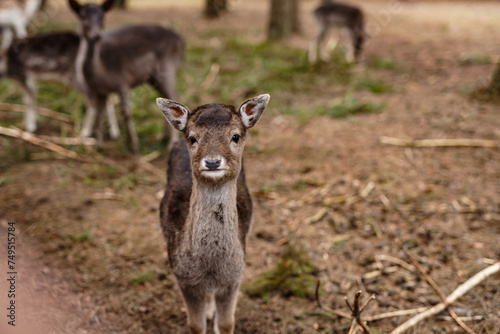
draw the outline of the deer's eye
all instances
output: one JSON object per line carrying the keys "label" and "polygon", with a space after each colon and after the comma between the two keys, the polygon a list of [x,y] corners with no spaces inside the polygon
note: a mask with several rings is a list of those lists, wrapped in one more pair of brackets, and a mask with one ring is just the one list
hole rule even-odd
{"label": "deer's eye", "polygon": [[196,143],[197,141],[195,137],[191,136],[189,137],[188,138],[188,139],[191,144],[192,145]]}
{"label": "deer's eye", "polygon": [[238,143],[240,139],[240,135],[236,134],[234,136],[233,134],[232,141],[235,141],[233,142]]}

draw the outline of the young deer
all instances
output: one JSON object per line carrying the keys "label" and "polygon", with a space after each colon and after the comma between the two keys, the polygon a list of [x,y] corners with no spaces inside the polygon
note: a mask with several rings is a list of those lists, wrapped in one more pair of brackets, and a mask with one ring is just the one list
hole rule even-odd
{"label": "young deer", "polygon": [[23,8],[19,0],[1,0],[0,5],[0,26],[3,30],[2,43],[2,50],[4,50],[11,44],[13,35],[11,28],[15,30],[17,37],[26,37],[27,35],[26,27],[31,19],[41,6],[42,0],[27,0]]}
{"label": "young deer", "polygon": [[[81,32],[80,47],[76,65],[80,80],[86,85],[89,96],[97,112],[99,127],[106,100],[108,95],[115,92],[119,94],[122,108],[133,152],[138,154],[139,142],[131,115],[131,107],[130,96],[132,88],[144,83],[149,83],[163,96],[173,99],[177,99],[176,85],[176,78],[178,70],[182,62],[184,51],[184,42],[181,36],[172,30],[156,25],[139,25],[116,29],[108,32],[102,33],[104,14],[112,8],[114,0],[108,0],[100,5],[92,3],[81,5],[76,0],[68,0],[70,7],[78,16],[81,26]],[[81,135],[90,136],[95,122],[96,113],[87,113]],[[170,148],[176,140],[176,136],[170,134]]]}
{"label": "young deer", "polygon": [[[29,132],[35,132],[37,127],[36,120],[36,98],[38,81],[58,81],[72,87],[86,98],[87,113],[96,112],[91,110],[92,106],[86,97],[86,89],[77,79],[75,64],[80,41],[78,34],[71,32],[59,32],[47,34],[36,35],[14,40],[10,46],[0,54],[0,78],[9,78],[17,81],[23,86],[25,93],[24,97],[26,108],[24,116],[24,129]],[[110,126],[110,134],[113,139],[119,136],[119,129],[112,105],[108,105],[107,109]]]}
{"label": "young deer", "polygon": [[234,333],[234,316],[239,286],[245,264],[244,259],[247,236],[252,223],[252,202],[246,186],[242,157],[248,129],[256,124],[268,103],[270,96],[265,94],[245,101],[237,111],[233,106],[220,104],[209,104],[198,107],[192,111],[183,105],[163,98],[158,98],[157,102],[168,122],[176,129],[182,132],[185,139],[175,144],[169,156],[166,192],[160,206],[160,221],[167,244],[170,265],[175,275],[187,308],[189,333],[194,334],[205,333],[206,317],[211,317],[216,310],[214,329],[216,333]]}
{"label": "young deer", "polygon": [[320,6],[313,11],[313,15],[318,27],[317,33],[310,45],[308,58],[311,63],[316,62],[319,47],[320,58],[324,61],[328,61],[329,55],[325,45],[330,31],[335,28],[344,28],[353,44],[348,44],[346,58],[349,62],[358,61],[362,48],[365,36],[364,27],[364,15],[360,8],[350,5],[334,2],[326,1]]}

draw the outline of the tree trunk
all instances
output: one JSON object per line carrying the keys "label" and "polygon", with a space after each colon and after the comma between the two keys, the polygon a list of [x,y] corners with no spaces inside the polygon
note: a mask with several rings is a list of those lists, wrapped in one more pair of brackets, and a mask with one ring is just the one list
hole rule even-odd
{"label": "tree trunk", "polygon": [[299,4],[299,0],[271,0],[271,5],[269,18],[268,35],[268,40],[276,40],[288,38],[293,33],[301,33],[301,26]]}
{"label": "tree trunk", "polygon": [[500,61],[497,65],[495,72],[493,75],[492,80],[489,87],[489,92],[490,90],[491,94],[497,97],[500,97]]}
{"label": "tree trunk", "polygon": [[292,1],[291,8],[291,23],[292,33],[298,34],[302,33],[302,26],[300,18],[300,0],[290,0]]}
{"label": "tree trunk", "polygon": [[116,2],[116,7],[120,9],[126,9],[127,7],[127,0],[119,0],[117,1]]}
{"label": "tree trunk", "polygon": [[204,13],[207,18],[216,18],[220,16],[223,12],[227,11],[227,0],[206,0],[205,5],[205,9]]}

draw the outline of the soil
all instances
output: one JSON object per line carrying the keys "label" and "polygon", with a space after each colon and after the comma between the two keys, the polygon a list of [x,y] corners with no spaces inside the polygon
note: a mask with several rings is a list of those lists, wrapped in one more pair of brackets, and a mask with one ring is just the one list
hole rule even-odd
{"label": "soil", "polygon": [[[247,143],[245,160],[248,184],[254,200],[255,224],[247,246],[247,264],[242,286],[274,267],[289,245],[301,250],[317,266],[316,279],[321,282],[320,297],[322,305],[349,313],[343,299],[361,289],[364,300],[373,293],[378,298],[370,303],[363,316],[433,305],[442,300],[415,269],[395,240],[400,240],[447,295],[473,275],[500,258],[500,149],[477,147],[403,147],[381,144],[381,135],[407,139],[473,138],[500,141],[499,104],[483,102],[466,93],[489,82],[495,63],[465,62],[473,55],[499,56],[497,34],[500,27],[500,3],[492,1],[356,1],[368,12],[370,35],[359,69],[365,69],[370,56],[397,61],[399,71],[381,70],[377,74],[396,88],[394,93],[378,95],[363,91],[355,93],[360,97],[387,103],[383,112],[340,119],[316,116],[307,124],[274,108],[272,102]],[[132,157],[115,160],[132,171],[128,174],[115,173],[104,166],[56,158],[25,161],[22,156],[44,151],[3,136],[0,140],[0,237],[2,273],[6,274],[7,224],[15,221],[17,273],[17,327],[6,326],[7,280],[0,281],[2,318],[0,328],[1,333],[186,333],[186,313],[168,263],[165,244],[160,231],[158,209],[165,179],[137,165]],[[351,321],[322,312],[314,298],[301,298],[273,293],[268,299],[252,298],[241,291],[236,314],[236,333],[347,333]],[[131,10],[110,15],[110,25],[148,20],[174,24],[188,41],[209,26],[228,27],[250,39],[264,40],[268,1],[235,1],[231,12],[217,22],[201,19],[201,4],[190,2],[183,3],[132,2]],[[500,333],[500,276],[498,272],[480,283],[451,306],[459,316],[479,316],[478,320],[466,322],[477,333]],[[409,333],[459,333],[463,330],[443,313],[418,323]],[[333,99],[327,87],[318,87],[316,94],[278,94],[298,107]],[[389,332],[409,316],[389,318],[368,323],[375,333]],[[308,15],[304,14],[305,34],[285,43],[306,49],[314,27]],[[54,21],[71,22],[71,14],[60,7],[54,14]],[[166,170],[165,156],[151,162],[157,169]],[[303,12],[308,14],[317,2],[309,1],[303,3]],[[393,258],[406,262],[406,267]]]}

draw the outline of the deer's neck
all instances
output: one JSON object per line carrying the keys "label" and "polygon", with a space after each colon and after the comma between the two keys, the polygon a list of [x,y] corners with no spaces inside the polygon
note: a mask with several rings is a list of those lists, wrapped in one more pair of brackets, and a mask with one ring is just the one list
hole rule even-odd
{"label": "deer's neck", "polygon": [[226,184],[218,186],[202,184],[194,180],[190,204],[190,211],[187,221],[187,225],[189,236],[189,243],[193,253],[197,253],[201,256],[212,257],[229,257],[234,256],[235,249],[240,249],[241,247],[238,236],[238,218],[236,201],[237,191],[237,187],[236,182],[227,182]]}
{"label": "deer's neck", "polygon": [[80,39],[80,43],[75,64],[76,62],[76,71],[77,79],[79,83],[83,84],[84,87],[88,85],[93,85],[94,78],[96,71],[98,72],[100,66],[99,61],[99,56],[101,48],[101,44],[100,40],[89,40],[81,36]]}

